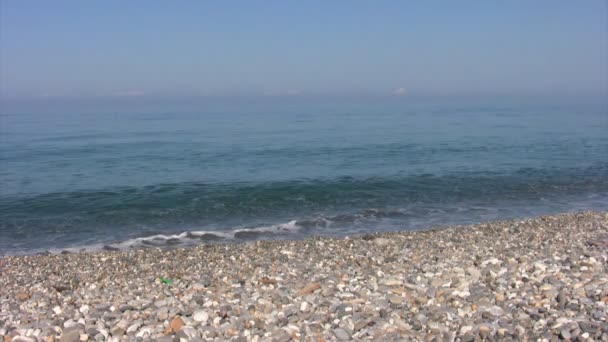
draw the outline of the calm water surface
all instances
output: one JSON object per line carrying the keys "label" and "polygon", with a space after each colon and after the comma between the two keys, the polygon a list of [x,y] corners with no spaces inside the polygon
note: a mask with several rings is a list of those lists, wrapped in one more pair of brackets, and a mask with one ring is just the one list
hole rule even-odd
{"label": "calm water surface", "polygon": [[305,99],[289,101],[249,101],[202,103],[190,106],[102,108],[19,111],[2,109],[0,125],[0,254],[32,253],[44,250],[118,248],[188,245],[210,240],[235,241],[263,238],[298,238],[313,235],[345,235],[374,231],[413,229],[587,209],[608,209],[608,115],[605,105],[582,103],[564,105],[497,101],[437,101],[425,100],[325,101]]}

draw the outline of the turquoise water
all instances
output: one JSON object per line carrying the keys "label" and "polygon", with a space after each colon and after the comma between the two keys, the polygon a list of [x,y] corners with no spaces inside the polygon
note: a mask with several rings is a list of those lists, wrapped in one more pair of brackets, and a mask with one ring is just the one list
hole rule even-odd
{"label": "turquoise water", "polygon": [[130,105],[74,107],[57,105],[53,110],[2,110],[0,133],[0,254],[31,253],[47,250],[133,248],[189,245],[211,240],[238,241],[265,238],[299,238],[312,235],[348,235],[373,231],[412,229],[586,209],[608,209],[608,113],[605,104],[581,103],[555,104],[509,101],[446,101],[393,99],[345,100],[294,99],[290,100],[253,100],[200,102],[188,105],[143,106]]}

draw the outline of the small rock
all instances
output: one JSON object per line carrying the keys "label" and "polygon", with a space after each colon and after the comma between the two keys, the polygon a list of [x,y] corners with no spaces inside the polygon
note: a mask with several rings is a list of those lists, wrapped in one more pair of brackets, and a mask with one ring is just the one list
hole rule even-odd
{"label": "small rock", "polygon": [[127,334],[131,334],[137,332],[141,325],[139,322],[136,322],[128,327],[126,331]]}
{"label": "small rock", "polygon": [[176,333],[185,325],[183,321],[180,316],[175,316],[172,320],[170,326],[172,332]]}
{"label": "small rock", "polygon": [[565,306],[567,302],[567,296],[565,290],[563,290],[558,293],[557,300],[558,303],[561,308],[565,307]]}
{"label": "small rock", "polygon": [[207,287],[204,283],[198,282],[191,285],[191,289],[194,291],[202,291],[206,289]]}
{"label": "small rock", "polygon": [[12,338],[12,340],[9,339],[8,341],[17,342],[36,342],[36,339],[30,337],[22,336],[16,336]]}
{"label": "small rock", "polygon": [[382,278],[379,282],[380,285],[393,286],[398,286],[403,284],[403,281],[397,278],[392,277],[388,277],[386,278]]}
{"label": "small rock", "polygon": [[168,317],[168,309],[165,307],[161,307],[161,308],[157,310],[156,316],[158,321],[165,321]]}
{"label": "small rock", "polygon": [[389,244],[390,244],[390,240],[389,240],[385,238],[377,238],[373,240],[376,245],[381,246],[385,246]]}
{"label": "small rock", "polygon": [[156,341],[157,342],[174,342],[175,340],[174,336],[163,336],[155,339]]}
{"label": "small rock", "polygon": [[402,304],[405,298],[401,296],[400,296],[393,295],[389,297],[389,302],[393,304]]}
{"label": "small rock", "polygon": [[600,325],[596,323],[592,322],[579,322],[578,324],[581,330],[584,332],[595,335],[600,328]]}
{"label": "small rock", "polygon": [[23,291],[19,291],[15,296],[16,299],[20,301],[25,301],[29,299],[30,297],[30,296],[27,292]]}
{"label": "small rock", "polygon": [[131,311],[135,310],[135,307],[131,305],[125,304],[124,304],[120,306],[119,309],[122,312]]}
{"label": "small rock", "polygon": [[462,326],[460,329],[460,334],[464,335],[472,331],[473,330],[473,326]]}
{"label": "small rock", "polygon": [[321,284],[319,283],[311,283],[302,288],[298,291],[298,295],[302,296],[308,294],[312,293],[316,290],[321,288]]}
{"label": "small rock", "polygon": [[80,340],[80,336],[82,332],[79,328],[68,328],[63,331],[59,341],[62,342],[79,342]]}
{"label": "small rock", "polygon": [[368,326],[368,322],[365,320],[360,320],[354,324],[354,326],[353,330],[355,331],[359,331]]}
{"label": "small rock", "polygon": [[85,315],[89,313],[90,308],[88,307],[90,306],[85,304],[80,307],[79,312],[80,312]]}
{"label": "small rock", "polygon": [[121,336],[125,334],[125,330],[123,327],[119,326],[113,326],[115,327],[111,328],[110,332],[113,337]]}
{"label": "small rock", "polygon": [[198,331],[193,327],[187,326],[183,326],[178,333],[178,337],[183,338],[190,340],[200,337],[200,335]]}
{"label": "small rock", "polygon": [[347,341],[351,340],[351,336],[345,329],[339,328],[334,330],[333,329],[333,334],[335,335],[337,339],[343,341]]}
{"label": "small rock", "polygon": [[284,330],[282,329],[276,329],[272,334],[272,341],[275,342],[287,342],[291,340],[292,339],[291,335]]}
{"label": "small rock", "polygon": [[208,321],[209,317],[209,313],[207,311],[201,310],[197,310],[199,311],[195,311],[192,317],[193,320],[198,322],[202,322],[206,323]]}
{"label": "small rock", "polygon": [[477,282],[480,278],[481,276],[481,272],[476,268],[472,266],[466,269],[472,279],[473,282]]}
{"label": "small rock", "polygon": [[490,331],[491,330],[489,326],[485,325],[483,325],[479,327],[479,332],[483,339],[489,335]]}

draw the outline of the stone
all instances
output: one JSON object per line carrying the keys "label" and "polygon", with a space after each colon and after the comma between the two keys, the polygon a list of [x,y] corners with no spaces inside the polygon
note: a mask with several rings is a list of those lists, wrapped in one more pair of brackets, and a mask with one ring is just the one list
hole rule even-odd
{"label": "stone", "polygon": [[364,320],[361,320],[354,323],[353,329],[356,333],[357,332],[368,326],[368,321]]}
{"label": "stone", "polygon": [[374,244],[376,244],[378,246],[385,246],[389,244],[390,244],[390,240],[389,240],[385,238],[377,238],[373,240]]}
{"label": "stone", "polygon": [[206,311],[202,310],[199,310],[195,311],[192,317],[194,321],[206,323],[207,322],[209,318],[209,313]]}
{"label": "stone", "polygon": [[[2,273],[0,286],[6,293],[0,300],[0,341],[58,341],[73,334],[73,340],[125,342],[164,341],[337,341],[345,340],[478,341],[608,341],[608,276],[604,270],[607,258],[605,248],[586,245],[585,240],[594,239],[608,227],[608,212],[587,212],[429,231],[373,234],[370,239],[322,237],[292,241],[287,240],[221,244],[163,250],[148,245],[143,250],[107,251],[50,256],[8,256],[0,258]],[[60,293],[52,287],[58,280],[70,286]],[[373,241],[378,238],[390,240],[385,247],[378,247]],[[31,297],[24,301],[17,299],[18,291],[26,291]],[[175,280],[171,286],[158,280],[161,275]],[[203,278],[209,279],[203,287],[195,284]],[[312,289],[299,292],[312,284]]]}
{"label": "stone", "polygon": [[298,291],[298,295],[301,296],[306,295],[312,293],[316,290],[321,288],[321,284],[319,283],[310,283],[302,288]]}
{"label": "stone", "polygon": [[351,336],[345,329],[340,328],[333,330],[334,337],[335,335],[337,339],[343,341],[347,341],[351,340]]}
{"label": "stone", "polygon": [[498,259],[494,257],[492,258],[490,258],[482,262],[481,265],[483,267],[485,267],[489,265],[500,265],[501,263],[502,262]]}
{"label": "stone", "polygon": [[460,334],[463,335],[464,335],[472,331],[473,330],[473,326],[467,325],[460,327]]}
{"label": "stone", "polygon": [[154,303],[154,304],[157,308],[161,308],[162,307],[167,306],[167,301],[165,300],[159,300]]}
{"label": "stone", "polygon": [[136,332],[140,328],[141,324],[142,323],[136,322],[128,327],[126,331],[127,334],[132,334]]}
{"label": "stone", "polygon": [[536,262],[535,264],[534,262],[534,267],[535,271],[541,272],[545,272],[547,268],[542,262]]}
{"label": "stone", "polygon": [[32,338],[33,337],[21,336],[14,336],[11,341],[14,342],[36,342],[36,339]]}
{"label": "stone", "polygon": [[275,342],[287,342],[292,340],[292,338],[290,334],[284,330],[282,329],[276,329],[272,334],[272,341]]}
{"label": "stone", "polygon": [[156,342],[175,342],[175,337],[173,336],[163,336],[156,338]]}
{"label": "stone", "polygon": [[19,291],[15,296],[16,299],[20,301],[25,301],[29,299],[30,297],[30,296],[27,292],[23,291]]}
{"label": "stone", "polygon": [[198,283],[194,283],[191,285],[191,289],[194,291],[203,291],[207,289],[207,288],[206,284],[201,282],[196,282]]}
{"label": "stone", "polygon": [[80,336],[82,332],[83,331],[77,328],[68,328],[63,331],[63,332],[60,338],[59,342],[79,342],[80,340]]}
{"label": "stone", "polygon": [[131,305],[125,304],[124,304],[119,307],[119,311],[124,312],[128,311],[132,311],[135,310],[135,307]]}
{"label": "stone", "polygon": [[488,336],[491,330],[489,326],[485,325],[481,325],[479,328],[479,332],[482,337],[484,338]]}
{"label": "stone", "polygon": [[161,307],[161,308],[157,310],[156,316],[158,321],[164,321],[168,319],[168,309],[165,307]]}
{"label": "stone", "polygon": [[198,331],[193,327],[187,326],[183,326],[180,330],[177,335],[178,337],[183,338],[190,340],[194,338],[198,338],[200,335]]}
{"label": "stone", "polygon": [[125,334],[126,329],[121,326],[114,326],[114,327],[110,329],[110,333],[113,337],[116,336],[121,336]]}
{"label": "stone", "polygon": [[401,331],[406,331],[411,330],[412,327],[404,321],[398,317],[394,317],[393,319],[394,325],[398,327]]}
{"label": "stone", "polygon": [[85,315],[89,313],[90,308],[89,305],[85,305],[87,304],[80,306],[79,312],[80,312]]}
{"label": "stone", "polygon": [[180,316],[175,316],[172,320],[170,324],[170,328],[173,333],[176,333],[185,325],[183,321]]}
{"label": "stone", "polygon": [[405,299],[404,297],[400,296],[393,295],[389,297],[389,302],[393,304],[397,304],[398,305],[403,303]]}
{"label": "stone", "polygon": [[387,278],[382,278],[379,283],[380,285],[393,286],[398,286],[403,284],[403,281],[397,278],[393,277],[385,277]]}
{"label": "stone", "polygon": [[601,327],[598,323],[581,321],[583,322],[578,322],[579,328],[584,332],[594,335],[598,332]]}
{"label": "stone", "polygon": [[481,275],[481,272],[476,268],[472,266],[471,266],[466,269],[466,270],[472,279],[472,282],[476,282],[480,279]]}

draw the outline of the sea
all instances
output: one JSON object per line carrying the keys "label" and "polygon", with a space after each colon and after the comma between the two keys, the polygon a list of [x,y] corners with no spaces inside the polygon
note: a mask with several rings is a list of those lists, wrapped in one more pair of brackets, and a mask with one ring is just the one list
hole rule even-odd
{"label": "sea", "polygon": [[351,236],[381,231],[415,230],[585,210],[608,210],[608,107],[606,99],[566,101],[558,97],[532,100],[496,97],[472,98],[351,97],[347,98],[269,97],[259,98],[219,99],[187,99],[165,103],[144,98],[107,99],[85,102],[42,100],[32,105],[2,105],[0,112],[0,255],[148,248],[174,248],[204,243],[242,242],[263,239],[299,239],[315,236]]}

